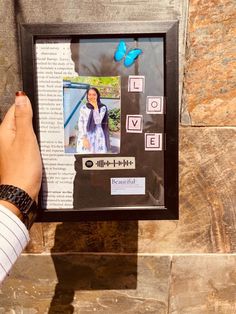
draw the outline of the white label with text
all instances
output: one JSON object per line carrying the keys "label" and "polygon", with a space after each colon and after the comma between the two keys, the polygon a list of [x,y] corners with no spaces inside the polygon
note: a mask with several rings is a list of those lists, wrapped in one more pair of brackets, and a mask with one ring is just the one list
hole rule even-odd
{"label": "white label with text", "polygon": [[115,178],[111,178],[111,195],[145,195],[145,178],[143,177],[119,177]]}

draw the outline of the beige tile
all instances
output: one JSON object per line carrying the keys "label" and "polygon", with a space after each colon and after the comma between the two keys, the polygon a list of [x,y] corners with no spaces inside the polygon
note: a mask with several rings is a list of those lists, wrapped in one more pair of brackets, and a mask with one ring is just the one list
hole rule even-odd
{"label": "beige tile", "polygon": [[177,256],[173,258],[172,267],[170,305],[169,314],[216,314],[232,314],[236,313],[236,256],[212,255],[206,256]]}
{"label": "beige tile", "polygon": [[[73,308],[75,313],[88,313],[92,312],[107,313],[155,313],[166,314],[168,306],[168,298],[170,275],[170,257],[138,257],[135,255],[124,256],[118,255],[102,256],[73,254],[75,255],[56,255],[52,258],[49,256],[37,256],[33,255],[23,256],[18,260],[11,275],[7,279],[2,288],[0,295],[0,313],[6,313],[12,311],[27,313],[71,313]],[[49,309],[52,300],[51,311]]]}
{"label": "beige tile", "polygon": [[1,0],[0,3],[0,121],[5,114],[8,108],[14,101],[15,92],[20,89],[20,74],[19,76],[20,68],[20,62],[18,57],[16,32],[16,28],[14,16],[14,7],[13,2],[5,0]]}
{"label": "beige tile", "polygon": [[43,229],[45,244],[45,250],[53,252],[91,252],[132,253],[136,253],[138,248],[138,222],[132,221],[108,221],[106,222],[99,222],[57,223],[49,223],[43,224]]}
{"label": "beige tile", "polygon": [[183,107],[187,108],[191,121],[192,125],[230,125],[236,125],[236,110],[235,101],[236,103],[235,76],[234,72],[235,66],[235,54],[234,50],[235,44],[235,33],[234,22],[236,5],[234,0],[220,1],[213,0],[202,2],[200,6],[198,0],[191,0],[189,8],[189,19],[187,43],[186,60],[184,86],[184,96]]}
{"label": "beige tile", "polygon": [[44,246],[43,233],[42,224],[40,223],[34,223],[30,230],[30,241],[25,250],[25,252],[38,253],[40,253],[44,251]]}
{"label": "beige tile", "polygon": [[[93,21],[114,21],[137,20],[156,20],[157,18],[168,19],[172,19],[177,18],[180,14],[180,9],[183,5],[183,0],[163,0],[161,3],[156,0],[149,0],[149,5],[147,6],[146,0],[135,2],[128,0],[113,1],[109,0],[102,0],[96,3],[85,0],[80,0],[79,6],[77,0],[72,0],[65,4],[64,0],[53,0],[49,2],[45,2],[44,0],[40,0],[36,2],[32,0],[21,0],[20,2],[22,11],[27,22],[38,22],[40,17],[42,22],[42,23],[51,22],[65,22],[70,23],[87,22],[91,20],[91,16],[93,16]],[[47,11],[47,15],[43,13]]]}
{"label": "beige tile", "polygon": [[232,128],[225,129],[219,128],[182,128],[180,134],[180,217],[179,221],[144,221],[139,223],[139,252],[185,253],[230,252],[236,252],[236,222],[235,218],[236,206],[236,196],[235,192],[236,180],[236,140],[236,129]]}

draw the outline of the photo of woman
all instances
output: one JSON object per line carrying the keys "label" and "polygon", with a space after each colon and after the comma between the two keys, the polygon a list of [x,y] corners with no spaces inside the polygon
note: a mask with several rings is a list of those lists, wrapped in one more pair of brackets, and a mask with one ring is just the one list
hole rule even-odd
{"label": "photo of woman", "polygon": [[95,154],[106,153],[110,150],[110,145],[108,123],[108,111],[106,105],[102,104],[100,98],[100,93],[98,89],[94,87],[92,87],[87,90],[87,103],[81,107],[78,122],[78,130],[77,147],[76,152],[83,154]]}
{"label": "photo of woman", "polygon": [[63,79],[63,105],[64,139],[64,152],[67,154],[87,155],[92,154],[118,154],[120,151],[120,140],[121,132],[120,128],[121,122],[121,98],[120,77],[99,77],[80,76],[76,77],[67,77]]}

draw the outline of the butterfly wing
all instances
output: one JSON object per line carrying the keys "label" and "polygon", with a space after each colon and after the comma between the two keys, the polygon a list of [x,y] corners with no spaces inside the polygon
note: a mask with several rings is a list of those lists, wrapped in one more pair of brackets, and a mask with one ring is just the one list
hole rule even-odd
{"label": "butterfly wing", "polygon": [[127,67],[131,66],[142,52],[142,50],[137,48],[130,50],[127,54],[124,61],[124,65]]}
{"label": "butterfly wing", "polygon": [[118,62],[122,60],[126,53],[126,43],[124,41],[120,41],[115,52],[114,57],[115,61],[117,61]]}

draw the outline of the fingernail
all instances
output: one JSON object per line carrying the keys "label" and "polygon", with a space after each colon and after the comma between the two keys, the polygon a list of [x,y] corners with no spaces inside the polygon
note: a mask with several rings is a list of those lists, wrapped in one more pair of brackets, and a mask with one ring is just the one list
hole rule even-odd
{"label": "fingernail", "polygon": [[17,91],[16,94],[16,96],[26,96],[26,94],[22,91]]}
{"label": "fingernail", "polygon": [[[17,106],[21,106],[25,104],[26,100],[25,96],[27,95],[22,91],[18,91],[17,93],[16,91],[15,104]],[[22,97],[19,97],[20,96]]]}

